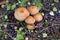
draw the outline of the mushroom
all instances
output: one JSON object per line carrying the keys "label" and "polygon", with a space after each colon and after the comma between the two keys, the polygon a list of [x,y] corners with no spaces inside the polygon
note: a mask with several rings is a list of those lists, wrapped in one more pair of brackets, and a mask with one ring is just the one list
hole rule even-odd
{"label": "mushroom", "polygon": [[26,8],[22,7],[21,8],[17,8],[15,11],[14,15],[16,19],[20,21],[24,21],[26,18],[27,17],[28,17],[30,13],[29,12]]}
{"label": "mushroom", "polygon": [[31,14],[32,15],[33,15],[39,12],[39,9],[35,6],[31,6],[29,7],[28,8],[28,9]]}
{"label": "mushroom", "polygon": [[43,17],[40,13],[38,13],[34,15],[34,18],[36,22],[38,22],[42,21]]}
{"label": "mushroom", "polygon": [[34,29],[35,29],[35,28],[34,24],[29,25],[28,23],[27,25],[27,29],[31,30]]}
{"label": "mushroom", "polygon": [[28,16],[25,20],[26,23],[29,24],[34,24],[35,23],[35,19],[31,16]]}
{"label": "mushroom", "polygon": [[14,26],[14,30],[17,30],[17,26]]}

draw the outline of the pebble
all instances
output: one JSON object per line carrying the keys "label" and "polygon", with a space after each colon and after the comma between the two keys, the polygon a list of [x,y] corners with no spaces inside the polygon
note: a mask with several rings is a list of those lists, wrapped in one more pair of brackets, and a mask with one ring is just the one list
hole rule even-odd
{"label": "pebble", "polygon": [[53,16],[55,15],[53,11],[49,11],[51,12],[49,13],[52,17]]}
{"label": "pebble", "polygon": [[59,12],[60,14],[60,9]]}
{"label": "pebble", "polygon": [[29,5],[32,3],[28,2],[28,6]]}
{"label": "pebble", "polygon": [[28,37],[26,37],[25,40],[28,40]]}
{"label": "pebble", "polygon": [[57,8],[55,7],[53,7],[53,11],[57,12]]}

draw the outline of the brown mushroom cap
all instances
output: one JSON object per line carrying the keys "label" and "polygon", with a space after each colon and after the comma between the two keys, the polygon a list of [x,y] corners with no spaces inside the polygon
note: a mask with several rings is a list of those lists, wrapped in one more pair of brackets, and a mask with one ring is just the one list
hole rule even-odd
{"label": "brown mushroom cap", "polygon": [[36,21],[37,22],[38,22],[42,21],[43,17],[40,13],[38,13],[34,15],[34,17]]}
{"label": "brown mushroom cap", "polygon": [[27,24],[27,29],[31,30],[34,29],[35,29],[35,28],[34,24],[31,25]]}
{"label": "brown mushroom cap", "polygon": [[39,12],[39,9],[35,6],[31,6],[29,7],[28,8],[28,9],[31,14],[32,15],[33,15]]}
{"label": "brown mushroom cap", "polygon": [[27,17],[28,17],[30,13],[29,13],[27,9],[22,7],[23,8],[20,8],[16,9],[14,15],[16,19],[20,21],[24,21],[26,18]]}
{"label": "brown mushroom cap", "polygon": [[34,24],[35,23],[35,19],[31,16],[28,16],[25,20],[26,23],[29,24]]}

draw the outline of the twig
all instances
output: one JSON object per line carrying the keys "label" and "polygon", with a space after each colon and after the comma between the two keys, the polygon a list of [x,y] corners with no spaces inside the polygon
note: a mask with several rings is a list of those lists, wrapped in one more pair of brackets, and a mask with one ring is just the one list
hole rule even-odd
{"label": "twig", "polygon": [[12,37],[8,32],[7,34],[6,30],[2,31],[4,30],[0,30],[0,31],[5,33],[12,39],[14,39],[14,37]]}

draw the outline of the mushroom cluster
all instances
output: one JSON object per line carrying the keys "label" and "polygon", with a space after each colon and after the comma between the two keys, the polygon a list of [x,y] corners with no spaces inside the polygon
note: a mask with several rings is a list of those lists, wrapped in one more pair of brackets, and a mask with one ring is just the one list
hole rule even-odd
{"label": "mushroom cluster", "polygon": [[35,22],[39,22],[42,21],[43,17],[39,12],[39,9],[35,6],[31,6],[27,8],[21,7],[22,8],[18,8],[16,9],[14,15],[17,20],[21,21],[25,21],[27,25],[27,29],[31,29],[30,30],[35,28],[34,24]]}

